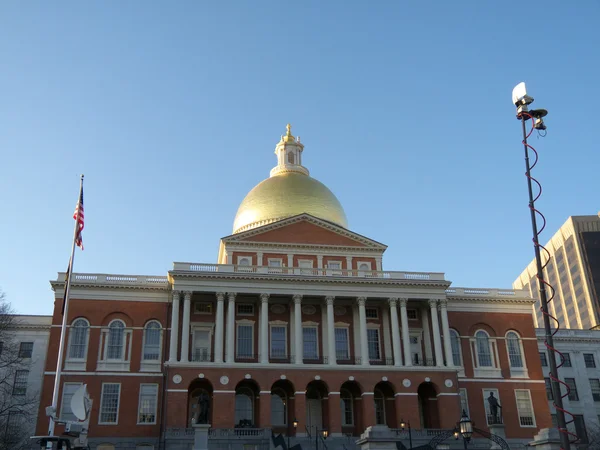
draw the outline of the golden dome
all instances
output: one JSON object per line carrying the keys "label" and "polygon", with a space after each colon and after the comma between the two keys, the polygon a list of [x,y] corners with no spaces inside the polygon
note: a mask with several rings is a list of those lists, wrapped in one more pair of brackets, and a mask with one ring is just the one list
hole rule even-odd
{"label": "golden dome", "polygon": [[244,199],[238,209],[234,223],[233,234],[303,213],[307,213],[317,217],[347,228],[347,220],[344,210],[336,197],[324,184],[313,178],[300,172],[292,171],[281,173],[266,179],[253,188]]}

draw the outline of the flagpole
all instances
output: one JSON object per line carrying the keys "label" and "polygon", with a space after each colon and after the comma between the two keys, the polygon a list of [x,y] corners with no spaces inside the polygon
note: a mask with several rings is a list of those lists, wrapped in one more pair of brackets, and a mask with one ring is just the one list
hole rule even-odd
{"label": "flagpole", "polygon": [[[73,269],[75,249],[80,224],[79,220],[80,208],[75,219],[75,226],[70,261],[66,281],[61,331],[59,347],[57,359],[57,364],[52,401],[53,412],[56,412],[58,405],[58,399],[60,384],[61,373],[66,335],[68,312],[70,287],[71,285],[71,276]],[[54,436],[55,423],[51,416],[49,423],[48,436]],[[80,190],[78,198],[78,205],[82,196],[84,175],[82,173],[80,181]]]}

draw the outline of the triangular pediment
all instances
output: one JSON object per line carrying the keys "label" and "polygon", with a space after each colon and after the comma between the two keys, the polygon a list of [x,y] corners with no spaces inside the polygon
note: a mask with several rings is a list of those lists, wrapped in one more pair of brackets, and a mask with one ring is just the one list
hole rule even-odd
{"label": "triangular pediment", "polygon": [[222,238],[223,243],[253,243],[299,245],[308,245],[334,247],[351,247],[367,249],[377,249],[383,251],[388,247],[385,245],[353,232],[333,223],[320,219],[308,214],[302,214],[279,221]]}

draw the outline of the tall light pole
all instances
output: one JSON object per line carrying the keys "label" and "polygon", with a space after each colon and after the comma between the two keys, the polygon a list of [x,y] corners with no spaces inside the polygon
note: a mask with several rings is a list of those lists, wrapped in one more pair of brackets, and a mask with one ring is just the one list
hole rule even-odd
{"label": "tall light pole", "polygon": [[[539,295],[544,324],[546,347],[550,350],[549,355],[550,377],[556,411],[562,450],[570,450],[570,443],[566,423],[557,369],[553,339],[553,333],[550,323],[550,316],[548,310],[548,300],[546,290],[546,281],[544,280],[543,265],[541,256],[535,202],[541,193],[534,197],[533,192],[531,171],[532,167],[529,158],[529,149],[535,150],[528,144],[527,139],[531,133],[527,133],[527,122],[530,118],[533,122],[532,129],[542,130],[546,129],[542,118],[547,115],[547,111],[542,109],[534,110],[529,110],[528,106],[535,100],[527,95],[525,83],[521,83],[514,88],[512,96],[513,102],[517,108],[517,117],[522,123],[523,140],[529,200],[529,205],[533,235],[534,248],[536,263]],[[537,163],[537,154],[533,166]]]}

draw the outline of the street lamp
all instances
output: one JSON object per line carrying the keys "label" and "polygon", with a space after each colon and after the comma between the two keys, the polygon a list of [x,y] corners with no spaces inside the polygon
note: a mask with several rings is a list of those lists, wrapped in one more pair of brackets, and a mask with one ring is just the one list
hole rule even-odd
{"label": "street lamp", "polygon": [[405,428],[407,425],[409,437],[409,442],[410,448],[411,450],[413,446],[412,443],[412,432],[410,422],[409,420],[406,424],[402,418],[400,425],[403,432]]}
{"label": "street lamp", "polygon": [[328,435],[328,430],[324,429],[320,430],[317,428],[315,430],[315,446],[317,450],[319,449],[319,431],[321,434],[323,440],[327,439]]}
{"label": "street lamp", "polygon": [[[294,437],[296,434],[296,429],[298,425],[298,422],[296,418],[294,418],[293,423],[294,433]],[[287,437],[287,444],[288,450],[290,447],[290,434],[288,430]]]}
{"label": "street lamp", "polygon": [[[473,425],[471,419],[467,415],[465,411],[463,410],[462,416],[459,422],[459,430],[460,434],[463,438],[464,446],[465,450],[467,449],[467,445],[470,440],[473,433]],[[455,436],[457,434],[455,431]]]}

